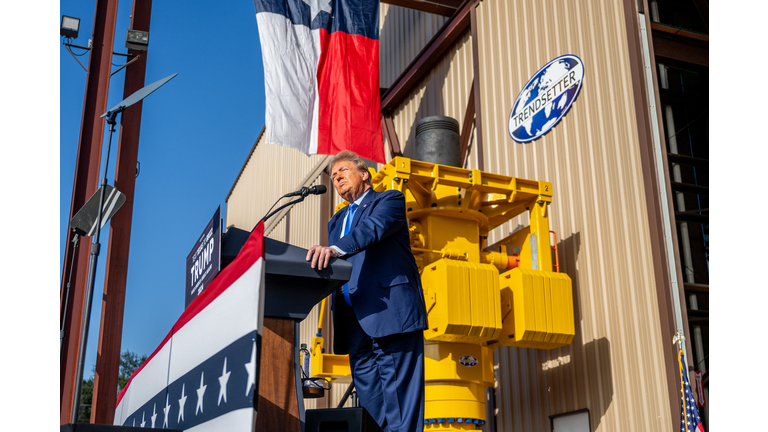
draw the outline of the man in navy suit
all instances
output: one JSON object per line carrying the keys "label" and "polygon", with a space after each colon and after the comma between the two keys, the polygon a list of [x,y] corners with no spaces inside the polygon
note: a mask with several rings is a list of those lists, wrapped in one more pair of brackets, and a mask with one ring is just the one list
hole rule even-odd
{"label": "man in navy suit", "polygon": [[349,354],[352,374],[360,402],[385,431],[423,431],[424,405],[424,353],[423,330],[427,329],[427,314],[418,269],[411,251],[404,195],[398,191],[376,192],[372,190],[370,174],[364,161],[355,152],[343,151],[332,158],[329,164],[333,184],[337,191],[350,205],[336,213],[328,224],[329,247],[315,245],[308,251],[307,258],[313,268],[324,269],[331,258],[340,257],[352,263],[353,269],[350,280],[333,298],[334,324],[334,350],[336,354]]}

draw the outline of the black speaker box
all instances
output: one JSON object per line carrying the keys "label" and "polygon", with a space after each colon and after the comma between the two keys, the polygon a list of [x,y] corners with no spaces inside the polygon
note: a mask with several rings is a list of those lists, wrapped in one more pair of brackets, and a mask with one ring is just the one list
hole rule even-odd
{"label": "black speaker box", "polygon": [[382,430],[368,412],[362,407],[355,408],[319,409],[306,410],[305,425],[305,432],[382,432]]}

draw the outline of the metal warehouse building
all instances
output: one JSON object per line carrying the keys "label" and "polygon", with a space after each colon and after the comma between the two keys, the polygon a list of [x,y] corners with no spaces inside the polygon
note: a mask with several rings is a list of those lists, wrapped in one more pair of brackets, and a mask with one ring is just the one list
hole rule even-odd
{"label": "metal warehouse building", "polygon": [[[684,331],[690,381],[694,383],[693,370],[704,372],[705,394],[708,388],[708,277],[708,125],[708,1],[617,0],[557,1],[515,0],[435,0],[430,2],[391,0],[380,5],[381,110],[387,161],[397,155],[415,158],[415,124],[422,118],[441,114],[458,120],[465,155],[464,167],[510,176],[551,182],[554,190],[549,225],[557,234],[559,268],[572,278],[576,336],[570,345],[550,350],[503,347],[494,354],[495,385],[486,400],[490,414],[483,430],[508,431],[549,431],[554,417],[587,411],[591,431],[671,431],[680,420],[680,376],[673,338],[680,327]],[[228,196],[225,225],[250,230],[282,194],[306,186],[331,183],[325,170],[328,156],[307,156],[289,148],[264,143],[262,131]],[[525,145],[511,140],[507,125],[513,103],[530,78],[547,62],[566,53],[577,56],[585,63],[582,90],[567,115],[546,135]],[[332,193],[310,199],[268,221],[266,236],[306,248],[327,241],[325,226],[341,199]],[[490,232],[488,246],[528,223],[525,214]],[[335,406],[348,385],[340,383],[324,398],[306,402],[307,408]],[[317,306],[302,325],[302,342],[309,344],[319,319]],[[331,346],[330,321],[325,317],[326,346]],[[707,429],[708,409],[700,409]]]}

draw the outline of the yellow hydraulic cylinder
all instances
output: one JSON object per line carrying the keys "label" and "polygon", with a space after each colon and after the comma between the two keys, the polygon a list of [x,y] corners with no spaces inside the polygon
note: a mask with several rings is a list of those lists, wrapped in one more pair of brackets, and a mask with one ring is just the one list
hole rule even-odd
{"label": "yellow hydraulic cylinder", "polygon": [[425,341],[425,430],[474,430],[485,421],[485,388],[493,386],[493,350],[478,344],[437,342]]}

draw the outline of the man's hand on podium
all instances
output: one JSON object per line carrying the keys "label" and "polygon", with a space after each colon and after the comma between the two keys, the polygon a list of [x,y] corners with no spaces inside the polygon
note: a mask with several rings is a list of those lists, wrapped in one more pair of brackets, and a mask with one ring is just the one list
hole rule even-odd
{"label": "man's hand on podium", "polygon": [[335,248],[316,245],[309,249],[306,258],[306,260],[310,262],[313,269],[322,270],[327,267],[330,259],[340,256],[340,254]]}

